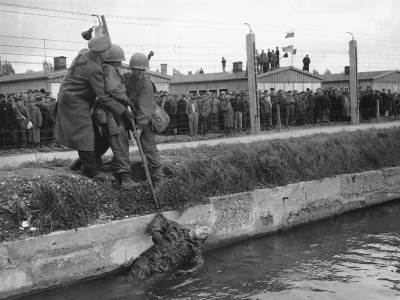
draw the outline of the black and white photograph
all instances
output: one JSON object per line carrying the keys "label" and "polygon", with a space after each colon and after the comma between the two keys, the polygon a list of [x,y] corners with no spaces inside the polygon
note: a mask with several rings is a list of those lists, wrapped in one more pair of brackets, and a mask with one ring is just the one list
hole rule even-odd
{"label": "black and white photograph", "polygon": [[226,299],[261,300],[400,300],[400,0],[288,0],[284,1],[190,0],[0,0],[0,299],[29,300],[208,300]]}

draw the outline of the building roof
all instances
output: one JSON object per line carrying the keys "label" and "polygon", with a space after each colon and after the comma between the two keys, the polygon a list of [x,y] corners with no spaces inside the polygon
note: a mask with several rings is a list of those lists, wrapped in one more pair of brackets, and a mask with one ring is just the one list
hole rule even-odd
{"label": "building roof", "polygon": [[[52,71],[39,71],[26,73],[22,73],[13,75],[8,75],[0,76],[0,84],[2,83],[6,83],[20,81],[34,80],[47,79],[51,79],[65,76],[67,72],[67,68],[62,70]],[[169,80],[172,78],[170,76],[155,72],[151,71],[148,71],[148,74],[155,77],[158,77]]]}
{"label": "building roof", "polygon": [[[207,73],[203,74],[183,75],[176,75],[172,77],[171,84],[192,83],[199,82],[222,81],[235,80],[239,80],[248,79],[245,72],[232,73],[222,72],[218,73]],[[307,76],[320,80],[322,80],[322,77],[299,69],[292,66],[288,67],[282,67],[269,72],[263,73],[258,75],[259,79],[275,74],[288,71],[290,70],[301,73]]]}
{"label": "building roof", "polygon": [[[372,80],[389,75],[400,71],[396,70],[383,70],[381,71],[374,71],[362,72],[358,72],[358,80]],[[350,75],[348,74],[330,74],[328,75],[324,75],[322,81],[325,82],[332,82],[349,81],[350,79]]]}
{"label": "building roof", "polygon": [[60,77],[64,77],[66,73],[66,69],[62,69],[64,70],[52,71],[40,71],[25,73],[10,75],[8,75],[0,76],[0,83],[14,82],[17,81],[35,80],[42,79],[50,79]]}
{"label": "building roof", "polygon": [[232,73],[224,72],[220,72],[216,73],[206,73],[202,74],[182,75],[177,75],[173,76],[170,83],[173,84],[187,83],[202,82],[217,81],[240,80],[247,79],[245,72]]}
{"label": "building roof", "polygon": [[305,75],[319,80],[322,80],[322,77],[318,75],[315,75],[306,71],[304,71],[295,67],[291,66],[287,66],[289,67],[281,67],[277,69],[264,73],[258,75],[259,80],[261,78],[262,78],[279,73],[284,72],[291,70]]}

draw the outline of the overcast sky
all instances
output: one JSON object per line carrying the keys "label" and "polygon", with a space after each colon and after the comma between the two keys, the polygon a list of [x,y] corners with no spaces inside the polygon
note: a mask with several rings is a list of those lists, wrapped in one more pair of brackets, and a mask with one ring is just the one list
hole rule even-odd
{"label": "overcast sky", "polygon": [[[65,55],[69,64],[79,49],[86,47],[85,41],[81,38],[80,32],[94,25],[94,19],[87,14],[105,14],[113,43],[121,44],[125,51],[127,59],[135,52],[147,52],[154,49],[155,54],[151,62],[151,70],[159,69],[160,63],[167,63],[169,74],[174,67],[184,73],[190,70],[194,72],[201,67],[207,72],[221,72],[221,56],[227,58],[227,69],[231,70],[233,61],[243,61],[245,66],[246,53],[245,40],[248,29],[243,23],[250,23],[256,36],[256,45],[258,50],[292,45],[298,49],[293,61],[293,65],[302,68],[302,57],[308,52],[311,59],[310,69],[316,69],[322,73],[327,69],[333,72],[341,72],[348,63],[348,43],[350,36],[347,31],[352,32],[358,41],[359,67],[360,71],[377,70],[400,69],[400,0],[360,0],[356,1],[342,0],[327,1],[313,0],[297,0],[273,1],[199,0],[195,1],[181,0],[122,0],[106,1],[84,0],[0,0],[0,35],[6,35],[46,39],[47,57],[51,61],[54,56]],[[19,73],[28,69],[39,70],[43,67],[39,64],[44,60],[43,40],[12,38],[0,36],[0,57],[13,62],[14,69]],[[295,33],[294,39],[284,39],[286,32],[293,29]],[[283,59],[280,65],[290,65],[290,59]],[[56,42],[51,39],[76,42]],[[58,13],[53,9],[67,11]],[[41,10],[32,7],[47,8]]]}

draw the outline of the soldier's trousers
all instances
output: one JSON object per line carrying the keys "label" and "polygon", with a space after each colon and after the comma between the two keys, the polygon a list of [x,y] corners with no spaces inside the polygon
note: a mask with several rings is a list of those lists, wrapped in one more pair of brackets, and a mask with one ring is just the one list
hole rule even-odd
{"label": "soldier's trousers", "polygon": [[103,165],[102,164],[101,156],[105,153],[108,148],[108,144],[102,136],[101,137],[100,131],[98,126],[94,125],[93,130],[94,128],[94,133],[95,151],[82,151],[78,150],[78,154],[82,164],[83,172],[86,176],[91,177],[95,176],[99,172],[99,168]]}
{"label": "soldier's trousers", "polygon": [[122,121],[119,127],[119,134],[107,134],[107,139],[114,156],[112,163],[115,174],[130,173],[131,172],[129,156],[129,143],[128,132],[125,127]]}
{"label": "soldier's trousers", "polygon": [[191,136],[194,136],[198,134],[198,115],[196,113],[193,113],[189,114],[189,131]]}
{"label": "soldier's trousers", "polygon": [[142,128],[142,132],[140,138],[144,154],[145,154],[149,166],[153,176],[157,175],[160,170],[162,166],[161,161],[161,157],[158,149],[156,145],[155,136],[153,132],[151,123],[148,123],[147,125]]}

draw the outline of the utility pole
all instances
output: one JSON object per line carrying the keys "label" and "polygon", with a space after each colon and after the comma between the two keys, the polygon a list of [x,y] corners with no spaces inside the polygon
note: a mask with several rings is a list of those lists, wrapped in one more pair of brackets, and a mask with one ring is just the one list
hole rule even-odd
{"label": "utility pole", "polygon": [[352,35],[352,40],[349,41],[349,48],[350,70],[350,91],[351,113],[351,120],[353,124],[359,124],[359,111],[358,90],[357,67],[357,43],[353,36]]}
{"label": "utility pole", "polygon": [[260,124],[259,105],[259,101],[257,91],[257,81],[256,66],[255,37],[254,33],[250,29],[250,32],[246,36],[247,64],[248,74],[249,105],[250,107],[250,122],[251,126],[250,133],[252,134],[256,134],[260,132]]}
{"label": "utility pole", "polygon": [[44,55],[44,62],[43,64],[44,72],[47,72],[47,60],[46,45],[46,39],[43,39],[43,43]]}

